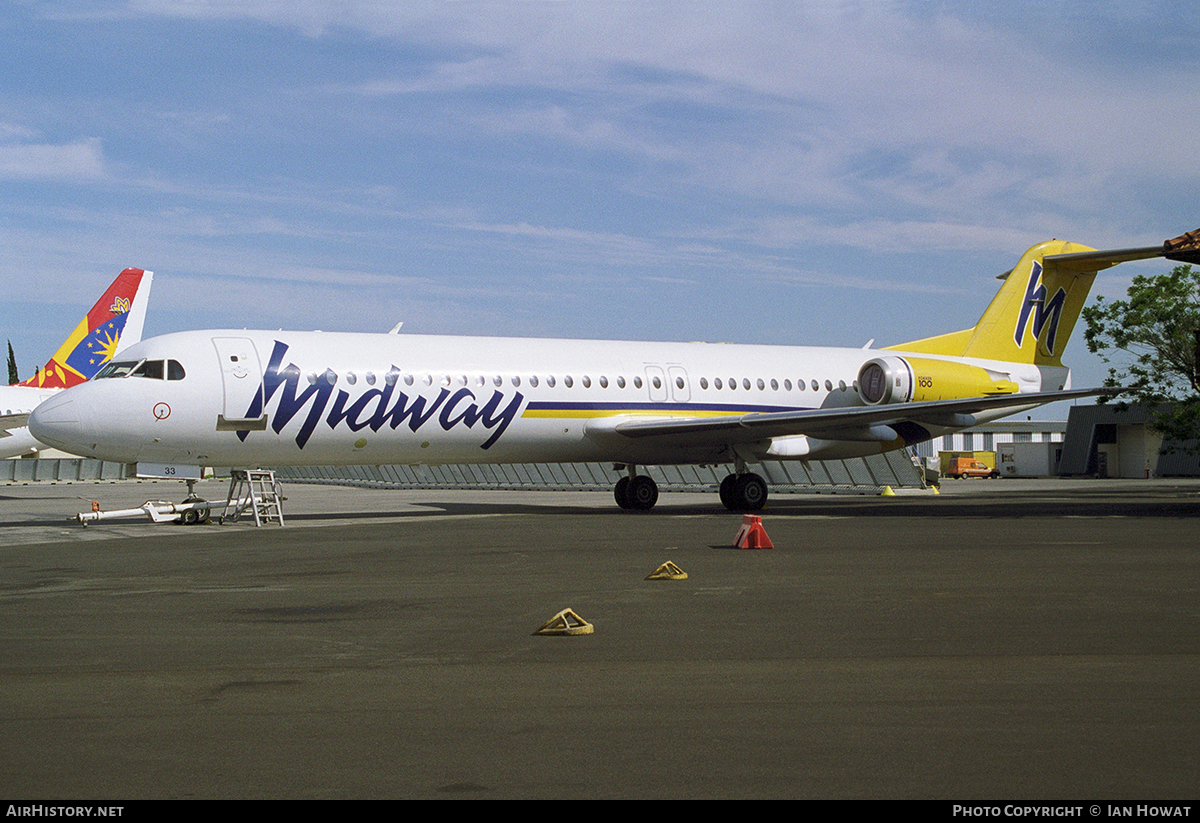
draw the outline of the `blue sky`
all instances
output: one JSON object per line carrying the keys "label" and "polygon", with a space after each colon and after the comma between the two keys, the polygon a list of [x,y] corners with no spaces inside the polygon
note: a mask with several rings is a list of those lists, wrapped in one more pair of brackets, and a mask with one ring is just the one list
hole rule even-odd
{"label": "blue sky", "polygon": [[[1026,247],[1054,236],[1104,248],[1150,245],[1199,226],[1200,143],[1194,133],[1200,14],[1184,2],[779,2],[377,2],[169,0],[14,0],[0,11],[0,268],[6,299],[0,309],[0,334],[14,342],[23,376],[42,363],[121,267],[139,266],[157,273],[146,334],[210,327],[384,331],[403,319],[405,332],[847,345],[886,344],[970,326]],[[1105,370],[1076,337],[1066,356],[1079,385],[1098,383]],[[1164,271],[1162,264],[1125,265],[1101,276],[1093,293],[1121,295],[1133,274]]]}

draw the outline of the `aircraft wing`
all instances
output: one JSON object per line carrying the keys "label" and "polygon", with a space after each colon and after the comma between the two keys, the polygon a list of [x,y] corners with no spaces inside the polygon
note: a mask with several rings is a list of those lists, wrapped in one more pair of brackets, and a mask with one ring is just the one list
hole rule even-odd
{"label": "aircraft wing", "polygon": [[5,428],[0,434],[0,459],[14,458],[33,453],[44,447],[37,441],[25,425],[23,420],[14,427],[7,423],[15,418],[27,418],[29,415],[7,415],[0,418]]}
{"label": "aircraft wing", "polygon": [[7,414],[0,414],[0,437],[5,437],[10,430],[27,426],[29,415],[27,411],[23,413]]}
{"label": "aircraft wing", "polygon": [[906,403],[875,406],[860,406],[735,415],[713,418],[665,418],[626,420],[617,422],[612,430],[618,434],[633,438],[668,436],[700,443],[719,440],[725,443],[748,442],[770,438],[803,435],[829,440],[884,441],[896,439],[896,432],[887,428],[895,424],[912,423],[953,428],[966,428],[977,424],[973,414],[1007,408],[1036,407],[1047,403],[1113,393],[1118,390],[1104,388],[1060,391]]}

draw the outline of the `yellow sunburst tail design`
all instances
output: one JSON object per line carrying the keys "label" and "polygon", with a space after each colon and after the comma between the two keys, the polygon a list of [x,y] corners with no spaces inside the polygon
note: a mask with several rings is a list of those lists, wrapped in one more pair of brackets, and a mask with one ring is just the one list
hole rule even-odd
{"label": "yellow sunburst tail design", "polygon": [[[130,317],[134,317],[132,342],[140,339],[141,327],[148,295],[139,291],[144,283],[148,289],[152,274],[139,269],[127,268],[118,276],[41,370],[33,377],[19,384],[41,388],[65,388],[84,382],[94,376],[115,354],[122,344],[122,338]],[[136,313],[134,302],[138,294],[144,294],[138,301]]]}
{"label": "yellow sunburst tail design", "polygon": [[1061,367],[1061,355],[1081,313],[1098,270],[1106,268],[1120,261],[1089,260],[1085,262],[1053,259],[1058,255],[1074,255],[1096,251],[1090,247],[1062,241],[1046,241],[1029,249],[1014,268],[1002,277],[1006,280],[977,324],[969,329],[892,346],[886,349],[959,357],[967,357]]}

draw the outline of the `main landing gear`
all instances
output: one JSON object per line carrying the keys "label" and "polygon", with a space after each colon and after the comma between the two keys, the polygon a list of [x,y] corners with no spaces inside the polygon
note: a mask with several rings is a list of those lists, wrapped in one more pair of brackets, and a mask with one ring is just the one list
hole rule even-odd
{"label": "main landing gear", "polygon": [[[728,475],[720,484],[719,495],[722,504],[730,511],[758,511],[764,507],[768,496],[768,488],[765,480],[757,474],[744,471]],[[648,476],[636,474],[636,466],[626,465],[628,474],[618,480],[614,488],[614,496],[617,503],[622,509],[645,511],[651,509],[657,502],[659,493],[656,482]]]}
{"label": "main landing gear", "polygon": [[627,476],[620,478],[614,488],[614,496],[617,503],[622,509],[647,510],[651,509],[657,502],[659,493],[655,481],[647,475],[636,475],[636,467],[630,464]]}
{"label": "main landing gear", "polygon": [[767,485],[764,479],[756,474],[747,472],[740,474],[730,474],[721,483],[719,489],[719,496],[723,505],[731,511],[757,511],[762,509],[766,502],[768,495]]}

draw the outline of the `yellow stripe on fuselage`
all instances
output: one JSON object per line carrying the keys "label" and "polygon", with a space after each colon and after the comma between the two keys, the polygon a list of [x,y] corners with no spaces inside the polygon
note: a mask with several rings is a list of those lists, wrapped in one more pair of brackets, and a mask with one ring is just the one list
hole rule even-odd
{"label": "yellow stripe on fuselage", "polygon": [[690,418],[721,417],[749,413],[749,411],[715,410],[655,410],[651,409],[641,410],[615,409],[611,410],[583,409],[527,409],[522,413],[521,418],[535,418],[576,419],[627,416],[664,417],[686,417]]}

